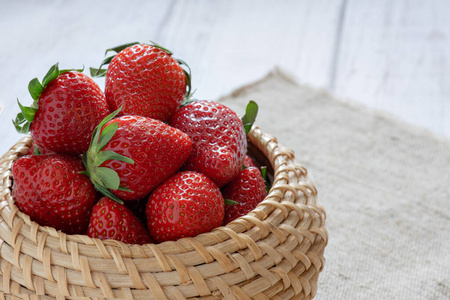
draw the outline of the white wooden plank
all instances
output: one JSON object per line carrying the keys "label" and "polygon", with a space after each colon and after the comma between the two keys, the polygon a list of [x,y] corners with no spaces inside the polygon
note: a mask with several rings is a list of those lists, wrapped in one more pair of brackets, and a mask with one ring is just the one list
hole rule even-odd
{"label": "white wooden plank", "polygon": [[188,62],[192,68],[194,85],[197,89],[196,96],[203,99],[214,99],[238,87],[260,78],[276,66],[280,66],[294,75],[301,81],[320,86],[328,85],[331,62],[333,55],[336,29],[341,1],[227,1],[220,1],[185,1],[177,3],[161,35],[161,43],[167,45]]}
{"label": "white wooden plank", "polygon": [[329,84],[336,94],[353,100],[360,101],[370,106],[393,114],[410,123],[425,127],[440,135],[450,136],[450,19],[448,15],[450,8],[450,1],[371,1],[367,0],[359,1],[348,0],[337,65],[336,80]]}

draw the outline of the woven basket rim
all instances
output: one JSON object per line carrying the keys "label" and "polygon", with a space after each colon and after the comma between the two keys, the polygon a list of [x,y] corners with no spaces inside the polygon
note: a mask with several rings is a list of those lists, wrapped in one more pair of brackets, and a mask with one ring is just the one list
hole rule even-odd
{"label": "woven basket rim", "polygon": [[[177,241],[169,241],[158,244],[132,245],[113,240],[101,240],[83,235],[69,235],[49,227],[40,226],[17,208],[11,195],[12,175],[11,169],[13,161],[28,152],[32,137],[27,136],[18,141],[7,153],[0,158],[0,179],[6,183],[0,187],[0,215],[5,222],[0,222],[0,238],[13,247],[14,265],[20,266],[20,256],[31,256],[35,259],[45,261],[44,246],[52,249],[52,262],[68,270],[77,269],[83,270],[84,261],[78,261],[77,255],[87,257],[90,270],[97,272],[102,268],[101,264],[108,260],[112,260],[121,273],[136,273],[137,270],[129,270],[129,265],[123,263],[123,259],[131,259],[137,262],[135,267],[139,268],[144,267],[157,273],[173,271],[181,263],[190,270],[195,266],[213,264],[224,269],[226,274],[233,269],[224,253],[235,254],[246,249],[257,260],[261,259],[262,265],[272,265],[276,255],[269,250],[282,244],[293,249],[305,239],[313,250],[305,253],[298,253],[295,257],[287,253],[283,254],[295,266],[299,260],[306,266],[313,264],[317,274],[322,270],[324,262],[322,254],[328,240],[328,234],[325,228],[326,211],[316,202],[317,190],[309,178],[306,169],[295,161],[295,156],[292,150],[279,144],[274,136],[264,133],[258,126],[254,126],[248,136],[249,142],[267,158],[274,171],[274,182],[266,198],[250,213],[226,225],[191,238],[183,238]],[[284,223],[305,222],[305,226],[311,229],[297,231],[291,226]],[[83,275],[84,283],[95,286],[94,281],[85,271]],[[251,291],[257,283],[250,282],[245,286]],[[308,276],[314,282],[315,274],[312,270]],[[139,290],[140,279],[133,283]],[[37,251],[30,246],[33,243],[37,245]],[[291,183],[291,178],[296,178],[298,182]],[[245,262],[238,262],[239,266],[245,266]],[[16,247],[18,243],[22,246],[19,251]],[[202,291],[196,286],[200,297]],[[316,292],[312,290],[307,294],[312,295]],[[53,274],[46,276],[51,279]],[[139,266],[141,262],[146,266]]]}

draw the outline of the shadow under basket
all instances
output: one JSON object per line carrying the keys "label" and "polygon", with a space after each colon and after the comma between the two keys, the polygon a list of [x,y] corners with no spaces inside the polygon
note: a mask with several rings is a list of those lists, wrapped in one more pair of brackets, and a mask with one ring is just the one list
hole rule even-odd
{"label": "shadow under basket", "polygon": [[249,133],[249,154],[262,164],[268,163],[272,178],[272,187],[266,198],[255,210],[227,225],[197,236],[159,244],[131,245],[112,240],[103,241],[83,235],[68,235],[49,227],[40,226],[18,210],[11,195],[13,182],[11,169],[14,161],[27,153],[31,145],[31,137],[25,137],[13,146],[0,160],[0,298],[13,299],[84,299],[82,297],[118,299],[312,299],[316,293],[318,277],[324,266],[324,250],[329,236],[325,227],[326,213],[317,202],[317,190],[308,177],[306,169],[295,162],[293,151],[279,144],[276,138],[261,131],[257,126]]}

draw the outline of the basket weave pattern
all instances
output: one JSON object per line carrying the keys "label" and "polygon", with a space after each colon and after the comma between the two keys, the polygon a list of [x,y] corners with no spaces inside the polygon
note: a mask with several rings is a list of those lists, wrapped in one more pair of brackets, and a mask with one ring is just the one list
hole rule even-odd
{"label": "basket weave pattern", "polygon": [[13,184],[11,168],[14,161],[27,153],[31,144],[30,137],[23,138],[0,159],[0,297],[8,299],[18,296],[24,299],[32,299],[38,295],[40,299],[79,299],[83,297],[129,299],[189,299],[193,298],[212,299],[311,299],[316,294],[318,277],[324,266],[323,254],[328,238],[325,226],[325,211],[316,202],[317,190],[308,178],[306,169],[295,162],[293,152],[277,142],[276,138],[262,132],[257,126],[249,134],[249,141],[268,161],[273,171],[273,185],[267,197],[255,210],[227,225],[193,238],[184,238],[174,242],[167,242],[156,245],[129,245],[113,240],[102,241],[83,235],[68,235],[49,227],[40,226],[18,210],[13,201],[11,189]]}

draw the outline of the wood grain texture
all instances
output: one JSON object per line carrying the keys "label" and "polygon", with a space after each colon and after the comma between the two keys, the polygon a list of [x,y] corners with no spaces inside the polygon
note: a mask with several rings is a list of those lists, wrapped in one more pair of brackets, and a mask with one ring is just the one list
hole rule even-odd
{"label": "wood grain texture", "polygon": [[193,78],[194,85],[197,89],[196,96],[200,98],[216,99],[238,87],[250,83],[277,66],[287,70],[301,80],[324,87],[328,81],[333,55],[336,28],[341,1],[321,1],[285,1],[283,3],[272,1],[189,1],[177,2],[162,29],[157,35],[161,43],[176,50],[176,54],[188,61],[194,73]]}
{"label": "wood grain texture", "polygon": [[391,113],[410,123],[425,127],[438,134],[450,137],[450,39],[450,20],[447,15],[450,10],[450,1],[357,1],[349,0],[346,8],[339,53],[336,63],[336,79],[330,88],[339,96],[362,102],[371,107]]}

